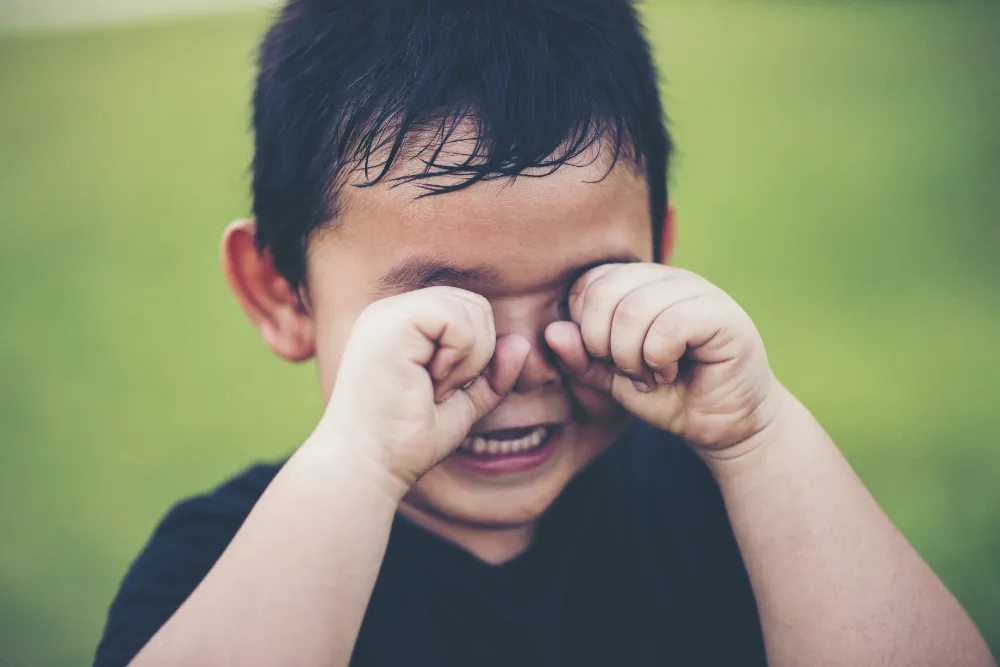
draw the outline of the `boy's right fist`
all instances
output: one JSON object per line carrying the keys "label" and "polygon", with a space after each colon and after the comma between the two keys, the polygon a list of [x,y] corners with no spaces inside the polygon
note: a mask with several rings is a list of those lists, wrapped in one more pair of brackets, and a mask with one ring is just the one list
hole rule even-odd
{"label": "boy's right fist", "polygon": [[339,440],[335,446],[357,447],[400,483],[403,494],[420,477],[456,450],[475,422],[497,407],[517,381],[531,345],[522,336],[510,335],[497,340],[491,306],[483,296],[462,289],[436,286],[386,298],[370,304],[357,319],[343,353],[334,388],[323,419],[323,428]]}

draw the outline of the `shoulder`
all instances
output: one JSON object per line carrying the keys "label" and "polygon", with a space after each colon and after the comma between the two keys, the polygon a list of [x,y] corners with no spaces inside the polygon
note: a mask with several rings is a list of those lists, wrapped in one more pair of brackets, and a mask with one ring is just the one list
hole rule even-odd
{"label": "shoulder", "polygon": [[216,562],[279,469],[281,465],[258,465],[247,470],[210,492],[183,501],[174,506],[159,523],[147,544],[129,569],[109,610],[104,633],[97,651],[94,664],[98,666],[127,664],[186,599]]}

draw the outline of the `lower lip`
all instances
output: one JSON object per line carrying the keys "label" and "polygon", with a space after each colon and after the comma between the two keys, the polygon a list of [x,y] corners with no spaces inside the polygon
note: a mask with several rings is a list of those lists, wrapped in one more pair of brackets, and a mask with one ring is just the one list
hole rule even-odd
{"label": "lower lip", "polygon": [[541,466],[552,457],[562,434],[562,427],[555,427],[547,439],[540,446],[528,451],[511,455],[492,457],[484,457],[466,453],[459,448],[449,459],[454,464],[466,471],[486,475],[499,475],[529,471]]}

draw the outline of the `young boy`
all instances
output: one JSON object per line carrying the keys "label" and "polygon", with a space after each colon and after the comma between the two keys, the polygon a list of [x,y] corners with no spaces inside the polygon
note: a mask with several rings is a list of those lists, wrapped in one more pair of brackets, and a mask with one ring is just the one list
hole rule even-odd
{"label": "young boy", "polygon": [[223,239],[223,266],[235,295],[274,353],[293,361],[316,359],[327,410],[309,439],[280,467],[256,467],[206,496],[180,504],[166,517],[126,578],[110,614],[96,665],[568,666],[609,665],[993,665],[989,651],[961,607],[892,525],[813,418],[774,378],[753,322],[726,294],[698,276],[666,265],[675,224],[665,188],[669,147],[651,59],[633,8],[626,0],[291,0],[263,42],[255,100],[254,221],[231,224]]}

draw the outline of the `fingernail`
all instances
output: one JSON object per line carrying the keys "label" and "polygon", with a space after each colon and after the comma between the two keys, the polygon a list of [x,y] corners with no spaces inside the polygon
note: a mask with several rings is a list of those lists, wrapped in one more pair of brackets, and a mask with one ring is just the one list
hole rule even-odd
{"label": "fingernail", "polygon": [[650,386],[644,382],[635,380],[633,380],[633,386],[639,391],[644,393],[650,391]]}
{"label": "fingernail", "polygon": [[656,382],[661,385],[663,385],[667,384],[667,382],[666,378],[662,375],[658,373],[654,373],[654,377]]}
{"label": "fingernail", "polygon": [[456,390],[450,390],[441,397],[440,402],[443,403],[448,401],[456,392]]}

